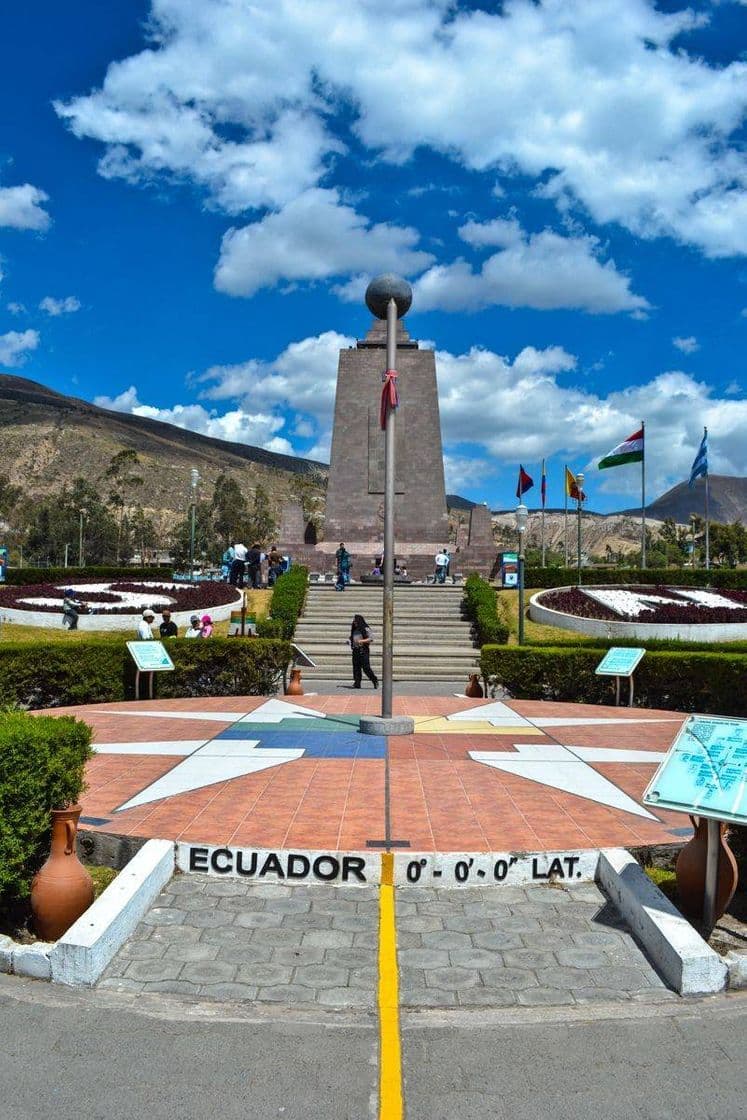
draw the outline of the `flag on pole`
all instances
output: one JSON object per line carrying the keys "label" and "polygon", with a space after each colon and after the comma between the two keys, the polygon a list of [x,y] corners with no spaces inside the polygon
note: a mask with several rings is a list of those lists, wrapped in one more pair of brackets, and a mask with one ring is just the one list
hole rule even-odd
{"label": "flag on pole", "polygon": [[534,486],[533,479],[524,470],[522,465],[520,465],[516,493],[516,497],[520,499],[524,493]]}
{"label": "flag on pole", "polygon": [[547,488],[547,480],[545,458],[542,461],[541,486],[541,500],[542,508],[544,509],[546,504]]}
{"label": "flag on pole", "polygon": [[585,492],[579,490],[576,480],[576,476],[570,470],[566,464],[565,471],[565,492],[566,496],[578,501],[582,502],[586,500],[586,496]]}
{"label": "flag on pole", "polygon": [[630,463],[643,461],[644,455],[644,429],[642,427],[614,448],[598,462],[598,469],[604,469]]}
{"label": "flag on pole", "polygon": [[698,477],[708,475],[708,457],[707,430],[704,430],[704,434],[698,451],[692,466],[688,485],[692,488],[695,482]]}

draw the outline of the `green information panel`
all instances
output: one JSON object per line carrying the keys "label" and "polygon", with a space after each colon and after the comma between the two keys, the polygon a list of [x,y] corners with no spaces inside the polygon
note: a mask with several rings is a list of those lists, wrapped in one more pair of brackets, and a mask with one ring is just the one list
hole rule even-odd
{"label": "green information panel", "polygon": [[128,641],[127,646],[138,670],[143,672],[166,671],[174,669],[174,665],[163,644],[159,641],[146,640],[142,641]]}
{"label": "green information panel", "polygon": [[747,720],[705,716],[691,716],[685,722],[643,796],[644,803],[654,807],[670,809],[739,824],[747,824],[747,798],[745,787],[747,776]]}
{"label": "green information panel", "polygon": [[646,652],[645,649],[626,647],[611,647],[594,672],[598,675],[625,676],[631,676]]}

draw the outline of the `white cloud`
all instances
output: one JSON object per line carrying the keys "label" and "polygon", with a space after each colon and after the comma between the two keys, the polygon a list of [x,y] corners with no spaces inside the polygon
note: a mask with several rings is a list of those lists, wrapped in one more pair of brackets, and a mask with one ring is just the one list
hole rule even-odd
{"label": "white cloud", "polygon": [[81,304],[77,297],[70,296],[59,299],[50,296],[46,296],[39,302],[39,309],[54,317],[76,312],[80,309]]}
{"label": "white cloud", "polygon": [[711,465],[714,472],[742,476],[747,468],[747,400],[719,398],[711,387],[678,370],[661,373],[640,384],[601,395],[557,384],[557,374],[574,368],[575,358],[558,346],[542,350],[528,347],[511,360],[490,351],[475,348],[462,355],[436,351],[442,427],[446,453],[467,456],[468,449],[489,468],[494,460],[502,464],[537,463],[543,458],[567,459],[573,466],[586,468],[592,501],[595,489],[633,495],[640,487],[640,469],[632,467],[598,473],[593,462],[638,428],[642,417],[646,422],[647,454],[647,486],[653,495],[686,477],[700,442],[703,424],[709,427]]}
{"label": "white cloud", "polygon": [[666,236],[696,246],[712,258],[747,253],[747,159],[737,137],[747,109],[747,64],[742,60],[711,66],[688,48],[688,32],[708,21],[705,13],[663,11],[650,0],[512,0],[495,10],[460,9],[446,0],[401,0],[385,5],[368,0],[317,0],[313,5],[289,0],[259,6],[247,0],[152,0],[151,44],[140,53],[109,66],[102,88],[55,107],[77,136],[93,137],[105,145],[102,174],[141,180],[159,176],[190,178],[206,191],[212,203],[232,213],[259,208],[281,209],[335,173],[334,158],[349,142],[349,127],[375,158],[402,163],[418,148],[428,148],[490,179],[529,176],[561,210],[579,206],[598,224],[617,222],[642,238]]}
{"label": "white cloud", "polygon": [[136,386],[131,386],[115,397],[97,396],[94,401],[98,406],[164,422],[215,438],[262,447],[268,450],[288,454],[294,454],[292,446],[287,439],[276,434],[285,424],[283,418],[268,412],[248,412],[238,407],[221,414],[214,410],[209,410],[198,404],[176,404],[169,408],[160,408],[140,403]]}
{"label": "white cloud", "polygon": [[0,188],[0,226],[26,230],[44,230],[50,225],[50,217],[41,206],[50,197],[43,191],[28,183],[19,186]]}
{"label": "white cloud", "polygon": [[415,249],[419,236],[416,230],[382,223],[373,225],[351,207],[343,204],[336,190],[314,189],[303,193],[279,211],[270,213],[260,221],[241,228],[229,230],[224,236],[215,275],[215,287],[231,295],[250,296],[262,287],[273,287],[282,280],[298,281],[319,280],[346,275],[360,269],[373,273],[388,270],[410,273],[426,266],[433,260],[432,255]]}
{"label": "white cloud", "polygon": [[474,246],[501,245],[501,250],[486,259],[478,272],[462,258],[449,265],[434,265],[415,283],[414,296],[418,310],[440,309],[450,311],[476,310],[492,305],[527,307],[544,310],[564,308],[582,309],[592,313],[612,313],[626,310],[641,316],[650,306],[647,300],[631,291],[629,278],[617,270],[614,261],[601,262],[601,248],[597,239],[589,236],[564,237],[548,230],[531,235],[524,232],[517,221],[498,220],[481,225],[472,221],[460,229],[460,236]]}
{"label": "white cloud", "polygon": [[7,307],[8,311],[13,315],[20,315],[26,313],[26,307],[22,303],[16,302],[8,302]]}
{"label": "white cloud", "polygon": [[690,336],[684,337],[676,336],[671,340],[674,346],[683,353],[687,354],[691,354],[696,352],[701,348],[695,336]]}
{"label": "white cloud", "polygon": [[0,364],[9,367],[17,367],[22,365],[26,360],[30,352],[36,349],[39,343],[39,335],[37,331],[30,329],[22,332],[11,331],[0,336]]}

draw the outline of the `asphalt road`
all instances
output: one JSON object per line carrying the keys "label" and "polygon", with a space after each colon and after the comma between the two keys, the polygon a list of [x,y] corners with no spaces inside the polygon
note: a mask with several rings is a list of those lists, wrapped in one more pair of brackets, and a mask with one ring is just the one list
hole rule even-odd
{"label": "asphalt road", "polygon": [[[203,1120],[214,1117],[224,1120],[362,1120],[377,1116],[377,1026],[375,1018],[349,1013],[301,1014],[281,1008],[258,1009],[98,991],[77,992],[19,978],[0,976],[0,1115],[3,1120]],[[620,1004],[569,1009],[406,1014],[402,1022],[406,1120],[670,1120],[744,1120],[747,1116],[747,994],[655,1005]]]}

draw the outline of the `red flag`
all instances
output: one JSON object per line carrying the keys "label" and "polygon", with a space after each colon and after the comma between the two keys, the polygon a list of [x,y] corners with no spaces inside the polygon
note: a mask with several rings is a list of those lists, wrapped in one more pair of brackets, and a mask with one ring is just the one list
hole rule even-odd
{"label": "red flag", "polygon": [[388,413],[389,409],[397,409],[399,402],[397,386],[397,377],[398,375],[396,370],[386,370],[382,378],[383,384],[380,406],[380,426],[382,430],[386,429]]}
{"label": "red flag", "polygon": [[534,485],[533,480],[524,470],[522,465],[520,465],[519,474],[516,492],[516,497],[519,498]]}

